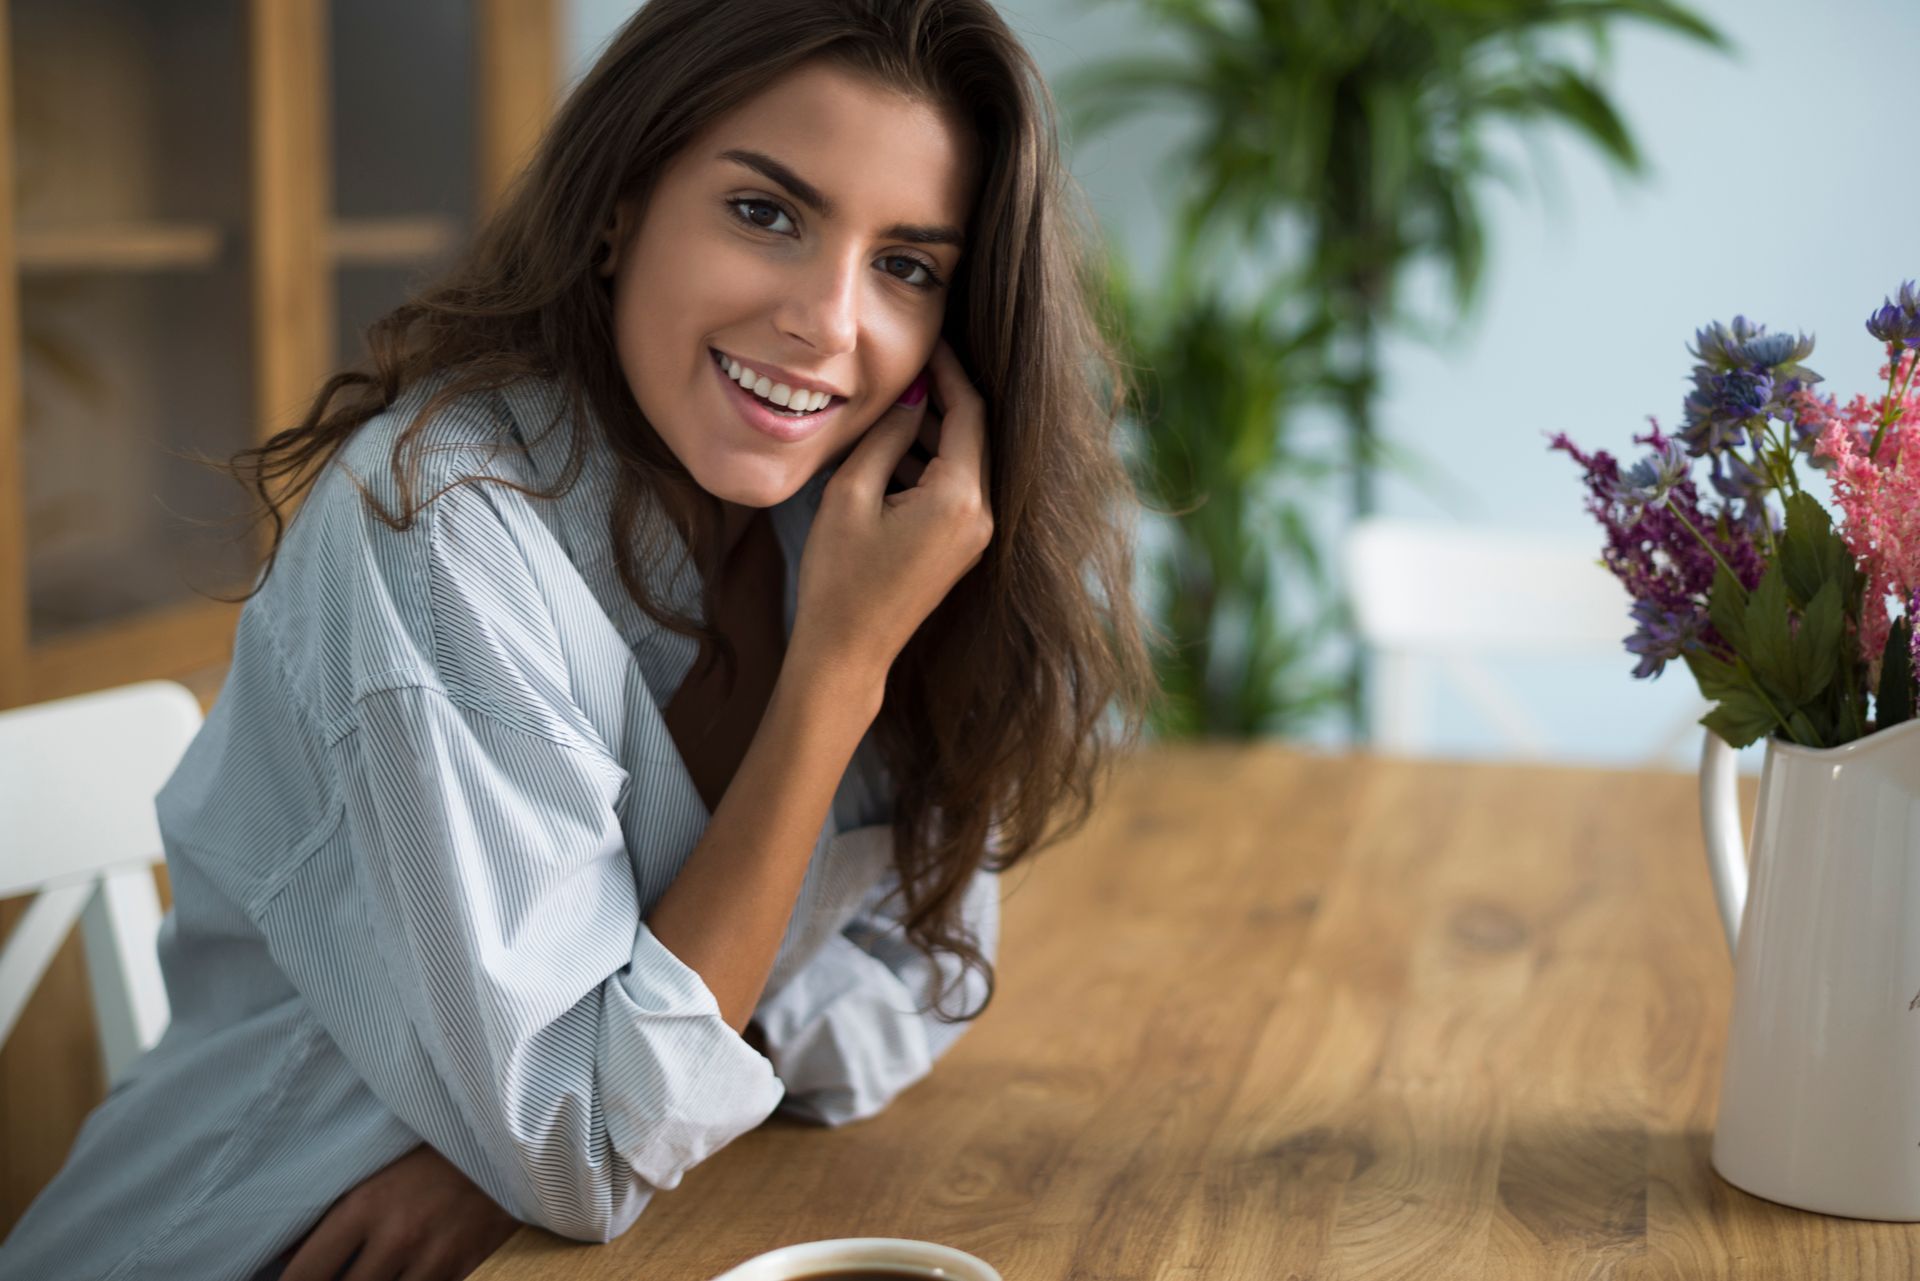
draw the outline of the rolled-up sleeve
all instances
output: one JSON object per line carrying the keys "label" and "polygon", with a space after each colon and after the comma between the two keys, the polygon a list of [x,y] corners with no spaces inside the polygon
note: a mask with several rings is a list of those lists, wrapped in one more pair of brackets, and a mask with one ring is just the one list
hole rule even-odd
{"label": "rolled-up sleeve", "polygon": [[[901,921],[878,906],[896,895],[897,881],[891,874],[868,895],[857,914],[779,989],[763,1000],[753,1016],[765,1035],[767,1054],[787,1091],[779,1110],[828,1126],[839,1126],[878,1114],[900,1093],[923,1078],[971,1024],[940,1019],[931,1006],[938,990],[947,985],[943,1007],[949,1015],[975,1012],[987,994],[985,976],[946,953],[938,957],[938,968],[907,941]],[[997,956],[1000,912],[998,875],[982,868],[962,896],[962,919],[990,964]]]}
{"label": "rolled-up sleeve", "polygon": [[[370,1079],[370,1085],[407,1122],[445,1154],[479,1150],[488,1166],[482,1185],[518,1191],[521,1217],[576,1239],[605,1240],[628,1227],[654,1190],[677,1187],[685,1171],[770,1115],[784,1089],[767,1062],[728,1025],[705,982],[661,943],[640,918],[635,879],[614,807],[625,774],[611,758],[452,703],[443,691],[409,686],[370,694],[357,704],[354,731],[343,743],[344,830],[353,876],[362,889],[378,960],[340,978],[375,988],[314,1001]],[[410,1035],[370,1042],[375,1024],[350,1017],[357,1002],[404,1009]],[[420,1104],[423,1072],[450,1094],[453,1108]]]}

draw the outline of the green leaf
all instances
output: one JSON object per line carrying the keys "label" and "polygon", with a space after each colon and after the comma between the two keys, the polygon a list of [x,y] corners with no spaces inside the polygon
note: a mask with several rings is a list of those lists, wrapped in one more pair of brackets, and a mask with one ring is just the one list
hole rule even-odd
{"label": "green leaf", "polygon": [[1789,629],[1789,607],[1783,573],[1777,563],[1770,567],[1749,599],[1743,618],[1747,641],[1746,653],[1751,669],[1766,689],[1779,695],[1786,703],[1797,706],[1806,700],[1806,677],[1797,664]]}
{"label": "green leaf", "polygon": [[1802,710],[1806,720],[1811,726],[1813,733],[1808,745],[1823,747],[1836,746],[1848,740],[1850,736],[1843,736],[1838,721],[1840,710],[1835,699],[1819,699]]}
{"label": "green leaf", "polygon": [[1714,711],[1700,722],[1718,733],[1735,747],[1742,747],[1779,727],[1774,711],[1755,688],[1753,674],[1738,655],[1731,664],[1703,650],[1690,650],[1681,656],[1695,676],[1703,696],[1716,704]]}
{"label": "green leaf", "polygon": [[1750,679],[1734,664],[1723,661],[1704,650],[1688,650],[1681,655],[1694,676],[1703,697],[1710,701],[1718,701],[1729,697],[1749,695],[1751,691]]}
{"label": "green leaf", "polygon": [[1730,47],[1725,37],[1704,20],[1669,0],[1564,0],[1560,4],[1524,10],[1514,21],[1538,25],[1581,23],[1597,24],[1603,20],[1625,17],[1635,17],[1722,49]]}
{"label": "green leaf", "polygon": [[1709,619],[1720,634],[1738,654],[1748,653],[1748,641],[1744,618],[1748,595],[1743,585],[1723,566],[1717,567],[1709,599]]}
{"label": "green leaf", "polygon": [[1838,586],[1844,613],[1856,613],[1859,575],[1853,555],[1844,538],[1833,529],[1830,516],[1818,501],[1802,491],[1786,500],[1786,528],[1779,547],[1779,561],[1787,580],[1788,593],[1794,604],[1802,608],[1811,601],[1823,583],[1832,582]]}
{"label": "green leaf", "polygon": [[1763,702],[1750,693],[1738,692],[1720,701],[1717,706],[1700,721],[1702,725],[1718,734],[1733,748],[1743,748],[1767,735],[1775,725],[1774,717]]}
{"label": "green leaf", "polygon": [[1817,590],[1802,616],[1798,632],[1792,637],[1795,665],[1805,680],[1805,694],[1797,701],[1804,703],[1817,699],[1836,679],[1840,667],[1843,624],[1840,583],[1829,578]]}
{"label": "green leaf", "polygon": [[1912,631],[1910,621],[1905,617],[1894,620],[1883,652],[1881,678],[1876,697],[1876,729],[1884,729],[1912,718],[1914,714],[1915,690],[1911,656]]}

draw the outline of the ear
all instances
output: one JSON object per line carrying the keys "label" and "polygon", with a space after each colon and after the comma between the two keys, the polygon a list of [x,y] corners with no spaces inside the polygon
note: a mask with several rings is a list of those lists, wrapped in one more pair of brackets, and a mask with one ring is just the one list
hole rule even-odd
{"label": "ear", "polygon": [[636,228],[636,205],[632,197],[616,201],[613,220],[602,232],[604,252],[600,259],[598,270],[599,275],[610,278],[616,274],[623,251]]}

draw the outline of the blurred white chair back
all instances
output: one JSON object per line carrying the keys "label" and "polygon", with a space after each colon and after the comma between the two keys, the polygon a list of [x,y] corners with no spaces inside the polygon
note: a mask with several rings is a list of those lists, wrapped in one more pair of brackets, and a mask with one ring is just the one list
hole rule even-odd
{"label": "blurred white chair back", "polygon": [[148,681],[0,712],[0,898],[37,894],[0,949],[0,1044],[9,1036],[29,997],[77,920],[80,924],[109,1087],[160,1037],[170,1014],[155,947],[162,914],[151,867],[164,860],[153,801],[203,721],[199,703],[185,687],[168,681]]}
{"label": "blurred white chair back", "polygon": [[[1346,567],[1361,640],[1375,661],[1370,732],[1376,745],[1389,752],[1416,753],[1430,749],[1431,677],[1436,670],[1450,678],[1518,754],[1537,758],[1550,753],[1549,737],[1535,715],[1498,679],[1490,662],[1505,657],[1629,656],[1621,644],[1632,628],[1629,594],[1599,560],[1597,546],[1442,523],[1373,516],[1357,521],[1346,539]],[[1668,764],[1679,747],[1696,747],[1707,703],[1698,699],[1698,708],[1672,727],[1645,763]]]}

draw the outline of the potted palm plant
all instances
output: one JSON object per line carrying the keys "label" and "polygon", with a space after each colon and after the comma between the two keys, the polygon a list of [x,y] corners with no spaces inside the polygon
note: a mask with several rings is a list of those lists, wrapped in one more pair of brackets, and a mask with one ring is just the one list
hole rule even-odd
{"label": "potted palm plant", "polygon": [[[1284,470],[1304,466],[1297,448],[1254,449],[1246,421],[1173,416],[1234,410],[1273,414],[1268,429],[1287,439],[1284,417],[1321,404],[1343,424],[1340,466],[1354,517],[1372,511],[1374,474],[1385,464],[1418,471],[1418,455],[1386,447],[1376,426],[1385,334],[1396,329],[1432,336],[1437,331],[1404,306],[1400,281],[1415,264],[1438,264],[1450,278],[1456,314],[1464,318],[1476,298],[1487,246],[1480,205],[1487,184],[1520,176],[1486,144],[1502,126],[1567,128],[1627,174],[1644,170],[1639,149],[1596,71],[1611,27],[1634,21],[1718,48],[1724,39],[1700,17],[1664,0],[1137,0],[1165,48],[1099,61],[1061,80],[1075,134],[1087,137],[1149,107],[1167,105],[1194,118],[1190,140],[1171,156],[1167,189],[1180,191],[1167,276],[1117,313],[1156,320],[1133,347],[1147,363],[1142,379],[1194,390],[1160,394],[1141,430],[1173,442],[1139,451],[1147,491],[1164,490],[1167,449],[1184,452],[1202,505],[1174,517],[1162,571],[1170,633],[1205,657],[1168,651],[1163,676],[1170,691],[1205,677],[1206,698],[1246,697],[1242,713],[1211,707],[1169,729],[1249,733],[1296,724],[1322,702],[1318,679],[1272,691],[1268,680],[1310,664],[1320,630],[1333,626],[1352,653],[1338,682],[1353,733],[1364,723],[1361,670],[1342,593],[1325,574],[1291,572],[1329,561],[1302,507],[1283,517],[1288,532],[1274,542],[1272,506],[1226,493],[1229,485],[1264,494],[1288,485]],[[1300,599],[1290,611],[1275,609],[1277,572]],[[1226,298],[1251,298],[1264,315],[1236,311]],[[1278,567],[1257,554],[1262,545],[1281,553]]]}

